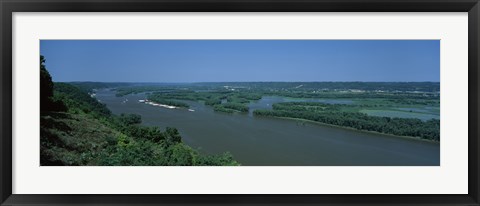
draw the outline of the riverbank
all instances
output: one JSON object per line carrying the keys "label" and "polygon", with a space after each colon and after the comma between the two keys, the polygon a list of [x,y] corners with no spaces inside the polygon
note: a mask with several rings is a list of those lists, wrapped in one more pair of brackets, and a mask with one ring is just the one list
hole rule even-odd
{"label": "riverbank", "polygon": [[153,102],[149,101],[151,102],[146,102],[144,103],[149,105],[162,107],[170,109],[174,109],[179,108],[174,106],[163,104],[161,104]]}
{"label": "riverbank", "polygon": [[384,133],[373,131],[363,130],[359,130],[354,128],[341,126],[337,125],[329,124],[306,119],[287,117],[267,116],[262,116],[260,117],[267,118],[269,117],[274,118],[283,119],[299,121],[307,122],[317,124],[324,126],[327,126],[335,128],[339,128],[354,131],[373,134],[379,134],[391,137],[408,139],[422,141],[427,142],[440,144],[440,142],[438,141],[423,139],[419,137],[403,136],[395,135]]}

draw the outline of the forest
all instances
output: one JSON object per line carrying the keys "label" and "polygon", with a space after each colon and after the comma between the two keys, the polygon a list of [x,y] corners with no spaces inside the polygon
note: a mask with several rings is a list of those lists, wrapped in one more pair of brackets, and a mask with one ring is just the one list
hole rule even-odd
{"label": "forest", "polygon": [[[183,143],[180,132],[176,128],[168,127],[163,130],[157,127],[141,126],[142,119],[140,115],[134,114],[128,114],[114,115],[106,106],[88,94],[95,89],[109,87],[113,85],[85,83],[63,83],[53,82],[51,77],[45,66],[45,58],[41,55],[40,76],[41,98],[40,137],[41,166],[61,165],[132,166],[233,166],[240,165],[229,152],[216,155],[209,155],[203,154]],[[125,84],[116,84],[116,86]]]}
{"label": "forest", "polygon": [[262,116],[284,117],[291,118],[304,119],[322,123],[357,129],[359,130],[372,131],[387,134],[402,136],[418,137],[424,139],[436,141],[440,141],[440,120],[434,119],[428,120],[424,122],[419,119],[413,118],[397,118],[370,116],[359,112],[348,112],[342,111],[342,106],[321,103],[307,102],[290,102],[286,103],[278,103],[273,105],[273,110],[255,110],[253,115]]}

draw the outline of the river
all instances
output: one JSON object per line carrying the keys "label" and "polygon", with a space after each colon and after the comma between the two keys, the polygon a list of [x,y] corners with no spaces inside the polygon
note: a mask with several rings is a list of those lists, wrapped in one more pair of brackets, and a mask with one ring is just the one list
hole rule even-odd
{"label": "river", "polygon": [[[391,166],[413,166],[417,165],[428,166],[440,166],[440,144],[438,143],[380,134],[365,132],[308,122],[266,117],[256,117],[250,114],[227,114],[214,112],[212,108],[201,103],[192,101],[186,101],[194,111],[189,111],[185,109],[171,109],[153,106],[141,103],[137,100],[145,99],[145,94],[138,94],[116,97],[114,91],[104,89],[97,92],[96,97],[100,102],[105,103],[114,114],[129,113],[141,114],[142,118],[142,125],[157,126],[163,129],[168,126],[177,128],[186,144],[206,154],[218,154],[229,151],[241,165],[254,166]],[[249,108],[268,108],[279,99],[275,97],[265,97],[259,101],[251,104]]]}

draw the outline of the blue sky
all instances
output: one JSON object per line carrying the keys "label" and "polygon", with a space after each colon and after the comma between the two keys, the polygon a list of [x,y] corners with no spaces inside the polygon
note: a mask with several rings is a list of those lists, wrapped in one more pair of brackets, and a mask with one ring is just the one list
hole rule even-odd
{"label": "blue sky", "polygon": [[392,81],[400,82],[410,81],[440,81],[440,40],[435,40],[40,40],[40,53],[46,57],[46,65],[54,81],[66,82],[71,81],[131,82],[208,82],[249,81]]}

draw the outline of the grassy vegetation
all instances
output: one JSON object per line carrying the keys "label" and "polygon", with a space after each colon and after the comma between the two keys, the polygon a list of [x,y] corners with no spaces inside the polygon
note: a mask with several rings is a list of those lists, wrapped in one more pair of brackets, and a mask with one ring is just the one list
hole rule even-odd
{"label": "grassy vegetation", "polygon": [[123,134],[105,125],[100,121],[83,114],[59,113],[49,112],[51,113],[42,113],[40,121],[41,125],[40,135],[41,137],[41,165],[101,165],[102,159],[100,158],[109,146],[117,145],[117,138],[125,137]]}

